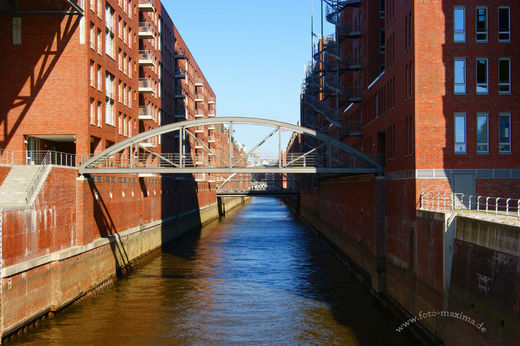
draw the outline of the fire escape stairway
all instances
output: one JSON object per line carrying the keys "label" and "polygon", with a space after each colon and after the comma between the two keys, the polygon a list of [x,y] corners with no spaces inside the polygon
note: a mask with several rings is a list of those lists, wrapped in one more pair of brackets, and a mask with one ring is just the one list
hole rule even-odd
{"label": "fire escape stairway", "polygon": [[326,20],[330,23],[336,26],[338,31],[337,38],[339,43],[343,42],[346,38],[361,38],[361,32],[360,28],[354,30],[354,28],[350,28],[342,24],[340,17],[340,14],[346,6],[359,7],[361,4],[361,0],[346,0],[344,1],[326,1],[329,6],[327,8]]}
{"label": "fire escape stairway", "polygon": [[0,209],[14,209],[23,208],[32,205],[42,188],[51,170],[51,166],[31,165],[12,166],[12,168],[0,187]]}

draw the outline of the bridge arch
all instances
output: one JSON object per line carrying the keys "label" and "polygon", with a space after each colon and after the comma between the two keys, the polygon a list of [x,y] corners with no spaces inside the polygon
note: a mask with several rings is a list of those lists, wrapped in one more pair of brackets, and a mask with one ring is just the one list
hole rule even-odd
{"label": "bridge arch", "polygon": [[[259,118],[241,117],[217,117],[182,121],[162,126],[136,135],[115,144],[84,162],[79,168],[79,174],[108,173],[126,173],[130,174],[141,173],[256,173],[272,172],[277,173],[329,173],[360,174],[364,173],[381,174],[382,168],[378,163],[359,151],[331,137],[308,128],[279,121]],[[218,124],[228,125],[232,134],[233,124],[257,125],[274,128],[272,132],[246,154],[250,155],[270,137],[281,130],[290,130],[315,139],[322,144],[304,153],[298,153],[287,159],[283,164],[280,156],[277,166],[265,166],[244,165],[245,156],[236,160],[231,156],[226,159],[219,157],[206,146],[203,147],[219,159],[223,164],[219,166],[211,167],[194,163],[189,157],[190,153],[182,153],[182,147],[187,135],[197,139],[190,130],[197,127]],[[146,143],[150,138],[179,131],[179,153],[157,153],[147,148]],[[143,160],[135,157],[139,149],[155,160]],[[121,159],[120,155],[129,148],[129,154],[127,159]]]}

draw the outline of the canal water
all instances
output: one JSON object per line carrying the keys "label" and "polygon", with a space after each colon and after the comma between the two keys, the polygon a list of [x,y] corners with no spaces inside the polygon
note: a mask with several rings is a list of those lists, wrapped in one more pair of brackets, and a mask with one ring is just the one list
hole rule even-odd
{"label": "canal water", "polygon": [[255,198],[246,207],[234,212],[227,218],[186,236],[139,266],[127,277],[117,281],[110,289],[99,296],[75,305],[51,319],[43,320],[39,327],[16,339],[15,344],[90,345],[94,344],[121,345],[188,344],[329,344],[356,345],[414,345],[418,342],[409,334],[396,333],[395,328],[402,322],[385,309],[358,281],[320,239],[297,220],[286,207],[274,198]]}

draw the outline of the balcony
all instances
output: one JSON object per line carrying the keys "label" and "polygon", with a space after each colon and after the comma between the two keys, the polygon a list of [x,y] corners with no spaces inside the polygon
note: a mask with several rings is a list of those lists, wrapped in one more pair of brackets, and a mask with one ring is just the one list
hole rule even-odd
{"label": "balcony", "polygon": [[215,104],[216,102],[216,101],[215,97],[209,97],[208,99],[208,103],[211,104]]}
{"label": "balcony", "polygon": [[208,128],[208,130],[215,130],[215,128],[216,130],[215,125],[209,125]]}
{"label": "balcony", "polygon": [[212,109],[208,111],[208,117],[216,117],[216,111]]}
{"label": "balcony", "polygon": [[187,76],[183,73],[179,71],[175,71],[174,78],[179,79],[185,79],[186,77]]}
{"label": "balcony", "polygon": [[177,51],[179,52],[175,52],[175,59],[180,60],[186,60],[187,58],[183,51]]}
{"label": "balcony", "polygon": [[208,143],[215,143],[215,136],[211,135],[209,136],[208,137]]}
{"label": "balcony", "polygon": [[140,107],[139,110],[139,120],[155,120],[153,115],[153,111],[151,107]]}
{"label": "balcony", "polygon": [[195,129],[195,133],[204,133],[204,128],[199,126],[200,127],[196,127]]}
{"label": "balcony", "polygon": [[195,102],[204,102],[204,95],[200,93],[196,94],[195,95]]}
{"label": "balcony", "polygon": [[138,144],[140,146],[138,147],[147,148],[153,148],[156,146],[152,143],[148,142],[142,142]]}
{"label": "balcony", "polygon": [[153,26],[152,27],[151,23],[145,22],[140,22],[139,25],[139,38],[146,39],[153,39],[155,36]]}
{"label": "balcony", "polygon": [[155,12],[154,1],[152,0],[139,0],[139,10],[143,12]]}
{"label": "balcony", "polygon": [[201,109],[196,109],[195,112],[195,118],[204,118],[204,111]]}
{"label": "balcony", "polygon": [[203,79],[199,78],[194,82],[196,83],[194,83],[196,87],[202,87],[204,86],[204,82]]}
{"label": "balcony", "polygon": [[146,78],[142,78],[140,79],[139,80],[139,92],[142,93],[152,94],[155,93],[155,86],[153,80]]}
{"label": "balcony", "polygon": [[140,50],[139,53],[139,65],[142,66],[154,66],[154,54],[149,50]]}

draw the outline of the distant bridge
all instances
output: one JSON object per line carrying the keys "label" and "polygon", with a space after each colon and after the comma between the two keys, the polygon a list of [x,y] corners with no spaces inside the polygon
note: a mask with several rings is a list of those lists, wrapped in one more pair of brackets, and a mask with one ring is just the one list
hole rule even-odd
{"label": "distant bridge", "polygon": [[[231,174],[248,173],[323,173],[346,174],[376,174],[382,172],[382,166],[364,154],[341,142],[311,129],[282,122],[258,118],[236,117],[216,117],[184,121],[163,126],[141,133],[115,144],[84,162],[79,168],[79,174],[96,174],[103,173],[122,174],[157,173],[161,174],[190,173],[227,173]],[[208,146],[202,139],[197,137],[197,130],[202,126],[224,125],[229,134],[233,134],[233,124],[257,125],[272,128],[271,132],[248,152],[239,157],[234,157],[232,135],[228,136],[229,155],[224,157]],[[314,138],[318,144],[314,148],[302,153],[282,154],[281,130],[289,130]],[[153,151],[152,138],[173,132],[179,139],[178,151],[174,153],[159,153]],[[258,160],[259,156],[255,151],[277,132],[279,136],[279,149],[276,158],[269,160]],[[198,147],[204,150],[203,154],[193,154],[186,151],[186,142],[191,136]]]}

